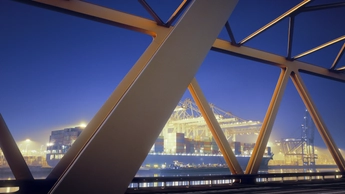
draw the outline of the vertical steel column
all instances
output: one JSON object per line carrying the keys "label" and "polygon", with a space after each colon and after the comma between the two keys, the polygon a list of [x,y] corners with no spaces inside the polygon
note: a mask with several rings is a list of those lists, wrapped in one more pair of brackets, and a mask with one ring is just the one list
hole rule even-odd
{"label": "vertical steel column", "polygon": [[189,90],[192,96],[208,126],[213,136],[223,155],[225,160],[227,163],[230,170],[231,170],[232,174],[243,174],[243,171],[236,158],[224,134],[207,101],[204,95],[203,94],[201,89],[197,82],[198,81],[194,78],[188,87]]}
{"label": "vertical steel column", "polygon": [[[219,0],[209,1],[193,1],[179,21],[166,37],[158,41],[154,40],[147,50],[116,89],[107,102],[111,111],[104,118],[99,117],[100,123],[95,123],[95,133],[87,140],[70,165],[59,179],[50,192],[55,193],[124,193],[171,114],[188,86],[231,13],[238,1]],[[78,187],[74,184],[78,181]],[[209,14],[201,14],[206,12]]]}
{"label": "vertical steel column", "polygon": [[245,174],[255,174],[258,172],[263,155],[275,120],[279,107],[282,98],[287,84],[289,79],[289,76],[291,72],[291,70],[282,68],[281,71],[280,76],[277,83],[267,111],[259,134],[250,159],[247,166]]}
{"label": "vertical steel column", "polygon": [[330,152],[340,171],[345,172],[345,163],[344,159],[339,150],[332,137],[323,121],[314,104],[308,92],[298,71],[291,74],[291,77],[294,84],[304,103],[308,110],[313,121]]}
{"label": "vertical steel column", "polygon": [[291,60],[292,46],[293,40],[294,28],[294,24],[295,16],[293,13],[291,16],[290,14],[289,21],[288,37],[287,52],[287,59]]}
{"label": "vertical steel column", "polygon": [[0,115],[0,146],[5,157],[9,165],[16,180],[34,180],[34,179],[22,155],[6,124],[1,114]]}

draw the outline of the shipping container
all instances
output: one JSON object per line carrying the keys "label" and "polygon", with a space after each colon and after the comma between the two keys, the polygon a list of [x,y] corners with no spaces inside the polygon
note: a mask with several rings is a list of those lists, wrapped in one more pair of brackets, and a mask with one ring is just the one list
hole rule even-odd
{"label": "shipping container", "polygon": [[241,142],[234,142],[234,154],[237,155],[241,155],[242,151],[241,153]]}

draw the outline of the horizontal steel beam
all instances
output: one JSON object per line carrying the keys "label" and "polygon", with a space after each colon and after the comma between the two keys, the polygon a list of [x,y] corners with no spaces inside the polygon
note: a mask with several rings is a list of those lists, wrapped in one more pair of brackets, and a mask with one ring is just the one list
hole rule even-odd
{"label": "horizontal steel beam", "polygon": [[12,0],[19,2],[28,4],[63,13],[103,23],[116,26],[127,29],[132,30],[146,34],[154,37],[157,36],[157,32],[163,30],[169,30],[162,26],[158,26],[155,21],[144,18],[126,13],[97,5],[82,1],[76,0],[72,1],[56,0]]}
{"label": "horizontal steel beam", "polygon": [[330,71],[329,69],[317,66],[307,63],[296,60],[292,61],[288,60],[284,57],[264,51],[259,50],[244,46],[238,47],[233,45],[229,42],[221,39],[217,39],[213,45],[212,50],[235,56],[268,64],[283,68],[292,68],[301,72],[313,75],[330,79],[342,82],[345,82],[345,73]]}

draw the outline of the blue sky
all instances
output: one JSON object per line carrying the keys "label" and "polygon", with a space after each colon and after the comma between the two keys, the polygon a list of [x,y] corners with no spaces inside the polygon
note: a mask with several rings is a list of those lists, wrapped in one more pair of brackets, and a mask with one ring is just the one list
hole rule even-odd
{"label": "blue sky", "polygon": [[[151,42],[152,38],[143,34],[35,7],[8,0],[1,0],[0,8],[0,111],[16,140],[20,141],[28,138],[44,144],[48,141],[50,131],[89,121]],[[210,51],[196,77],[208,101],[219,107],[247,120],[263,120],[278,77],[280,72],[279,68],[240,58]],[[342,24],[345,17],[345,7],[333,9],[299,14],[296,18],[292,55],[296,55],[335,38],[344,35],[345,28]],[[344,131],[345,105],[343,101],[345,92],[344,84],[329,80],[301,74],[321,115],[339,147],[345,148],[345,144],[342,140],[345,135]],[[265,0],[257,3],[247,0],[241,0],[228,20],[238,42],[259,28],[300,2],[298,1],[283,1]],[[290,80],[272,132],[272,139],[300,136],[300,126],[303,120],[305,106]],[[284,20],[245,44],[247,46],[285,56],[287,43],[288,19]],[[329,68],[343,43],[341,42],[305,57],[299,60]],[[87,1],[152,19],[138,1],[126,1],[95,0]],[[180,1],[163,1],[147,0],[165,21]],[[336,2],[340,1],[316,0],[309,5]],[[229,40],[224,29],[218,37]],[[323,145],[317,132],[316,144]],[[190,97],[187,91],[182,99]],[[338,66],[345,65],[343,59]]]}

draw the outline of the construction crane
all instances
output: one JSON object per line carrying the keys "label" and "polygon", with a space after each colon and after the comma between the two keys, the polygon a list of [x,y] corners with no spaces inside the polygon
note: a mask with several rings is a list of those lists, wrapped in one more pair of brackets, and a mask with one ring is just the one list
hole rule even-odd
{"label": "construction crane", "polygon": [[318,157],[315,155],[314,144],[314,130],[313,123],[309,114],[308,110],[306,109],[305,111],[304,122],[301,126],[302,130],[302,136],[301,134],[302,143],[302,147],[303,165],[306,166],[314,166],[315,164],[315,159]]}
{"label": "construction crane", "polygon": [[[212,137],[212,135],[200,111],[195,103],[191,99],[187,99],[180,102],[174,110],[170,118],[163,129],[161,135],[164,136],[168,133],[184,133],[185,137],[197,140],[206,137]],[[215,116],[227,139],[230,140],[235,141],[236,135],[241,135],[258,134],[262,124],[260,121],[245,120],[232,114],[217,107],[213,104],[209,104]]]}

